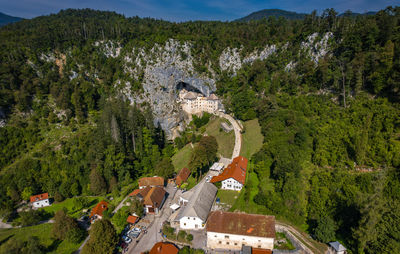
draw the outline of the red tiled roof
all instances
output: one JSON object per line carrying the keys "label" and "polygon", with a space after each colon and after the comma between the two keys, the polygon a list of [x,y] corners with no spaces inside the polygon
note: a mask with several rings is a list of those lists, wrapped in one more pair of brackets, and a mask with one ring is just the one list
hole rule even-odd
{"label": "red tiled roof", "polygon": [[136,189],[130,193],[129,196],[135,196],[142,190],[140,189]]}
{"label": "red tiled roof", "polygon": [[179,186],[184,182],[186,181],[189,176],[191,172],[188,168],[182,168],[177,177],[176,178],[175,183]]}
{"label": "red tiled roof", "polygon": [[272,250],[263,249],[257,248],[252,248],[252,254],[272,254]]}
{"label": "red tiled roof", "polygon": [[128,223],[135,224],[138,219],[138,217],[136,216],[129,215],[127,219],[127,221]]}
{"label": "red tiled roof", "polygon": [[138,179],[139,187],[148,186],[164,186],[164,179],[163,177],[159,177],[156,176],[152,177],[145,177]]}
{"label": "red tiled roof", "polygon": [[95,215],[103,216],[103,212],[108,209],[108,203],[104,201],[101,201],[92,209],[90,217],[93,217]]}
{"label": "red tiled roof", "polygon": [[35,195],[30,197],[30,202],[32,203],[34,202],[43,200],[48,199],[48,193],[43,193],[41,194]]}
{"label": "red tiled roof", "polygon": [[169,243],[157,242],[150,251],[149,254],[177,254],[179,250],[176,246],[170,243]]}
{"label": "red tiled roof", "polygon": [[210,182],[213,183],[222,181],[227,179],[232,178],[239,182],[243,184],[245,183],[246,174],[248,161],[245,157],[239,156],[235,158],[234,158],[231,164],[228,165],[220,175],[216,176],[213,177]]}
{"label": "red tiled roof", "polygon": [[250,236],[264,237],[269,238],[275,238],[275,217],[255,214],[237,213],[217,211],[213,211],[209,215],[206,226],[207,232],[214,232],[230,234]]}
{"label": "red tiled roof", "polygon": [[149,192],[148,191],[145,197],[144,195],[143,202],[146,206],[147,205],[151,206],[155,208],[159,208],[165,196],[166,192],[163,188],[157,187],[152,187]]}
{"label": "red tiled roof", "polygon": [[144,199],[150,191],[153,188],[149,186],[146,187],[141,189],[140,190],[136,195],[138,197],[142,199]]}

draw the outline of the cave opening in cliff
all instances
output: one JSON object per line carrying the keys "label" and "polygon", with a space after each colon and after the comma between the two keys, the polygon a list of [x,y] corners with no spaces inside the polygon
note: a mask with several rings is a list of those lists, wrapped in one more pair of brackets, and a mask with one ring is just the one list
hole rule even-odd
{"label": "cave opening in cliff", "polygon": [[179,82],[176,87],[176,89],[178,92],[182,90],[183,89],[187,90],[187,91],[203,94],[200,90],[193,86],[187,83],[183,82]]}

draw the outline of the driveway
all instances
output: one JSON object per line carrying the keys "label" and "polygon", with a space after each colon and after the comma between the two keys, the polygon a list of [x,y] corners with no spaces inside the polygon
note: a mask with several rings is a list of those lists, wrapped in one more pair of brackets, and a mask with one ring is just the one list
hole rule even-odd
{"label": "driveway", "polygon": [[162,228],[163,223],[168,219],[172,212],[169,207],[172,203],[170,202],[173,200],[177,190],[176,190],[172,184],[167,184],[166,190],[169,194],[159,214],[155,216],[153,223],[147,228],[147,234],[142,234],[140,238],[138,243],[131,243],[128,249],[128,253],[133,254],[140,253],[148,251],[152,248],[155,243],[162,241],[161,235],[159,232]]}
{"label": "driveway", "polygon": [[234,129],[235,137],[235,145],[232,154],[232,159],[239,156],[240,155],[241,147],[241,128],[237,121],[231,116],[227,114],[220,112],[218,112],[215,114],[226,119],[230,122]]}

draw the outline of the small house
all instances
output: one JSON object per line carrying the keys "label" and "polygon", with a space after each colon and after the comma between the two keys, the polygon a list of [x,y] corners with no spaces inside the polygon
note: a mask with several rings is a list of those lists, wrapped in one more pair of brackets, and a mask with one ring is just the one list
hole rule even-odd
{"label": "small house", "polygon": [[338,254],[345,254],[347,253],[347,249],[340,243],[337,241],[333,242],[330,242],[329,245],[329,253]]}
{"label": "small house", "polygon": [[235,158],[234,158],[231,164],[230,164],[224,169],[222,173],[217,176],[213,177],[210,182],[212,183],[221,182],[221,188],[223,189],[239,191],[242,189],[245,183],[248,160],[245,157],[239,156]]}
{"label": "small house", "polygon": [[101,219],[102,219],[104,211],[106,211],[108,208],[108,203],[104,201],[100,201],[92,210],[90,216],[91,223],[94,223],[96,220]]}
{"label": "small house", "polygon": [[140,199],[144,206],[145,212],[147,213],[151,213],[158,214],[158,213],[165,201],[166,197],[166,192],[163,188],[159,187],[149,187],[149,186],[142,189],[136,190],[131,193],[130,196],[135,196]]}
{"label": "small house", "polygon": [[30,197],[30,203],[31,203],[33,207],[38,208],[48,206],[50,206],[49,196],[48,193],[43,193],[41,194],[35,195]]}

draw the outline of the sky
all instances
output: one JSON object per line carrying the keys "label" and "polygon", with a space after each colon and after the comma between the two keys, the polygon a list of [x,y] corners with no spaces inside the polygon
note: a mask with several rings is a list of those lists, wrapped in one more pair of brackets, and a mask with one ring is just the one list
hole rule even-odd
{"label": "sky", "polygon": [[192,20],[213,20],[230,21],[247,15],[255,11],[274,8],[297,12],[308,13],[316,9],[320,14],[325,9],[330,8],[334,8],[340,13],[349,10],[356,12],[363,13],[367,11],[375,11],[383,9],[389,6],[399,5],[399,0],[0,0],[0,12],[13,16],[28,18],[55,13],[62,9],[73,8],[90,8],[100,10],[105,10],[114,11],[129,17],[133,16],[157,18],[176,22]]}

